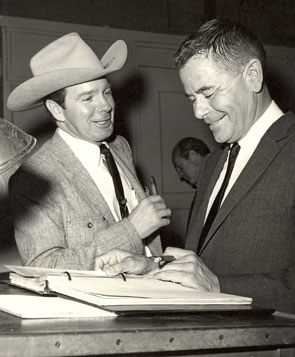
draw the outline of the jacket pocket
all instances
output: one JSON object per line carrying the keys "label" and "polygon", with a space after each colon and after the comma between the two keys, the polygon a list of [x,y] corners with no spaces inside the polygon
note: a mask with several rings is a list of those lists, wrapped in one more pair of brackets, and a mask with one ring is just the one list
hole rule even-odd
{"label": "jacket pocket", "polygon": [[85,246],[90,245],[93,241],[95,236],[101,231],[106,230],[109,226],[107,220],[103,217],[84,217],[78,216],[80,217],[68,217],[66,220],[66,237],[69,246],[73,246],[77,247],[77,243]]}

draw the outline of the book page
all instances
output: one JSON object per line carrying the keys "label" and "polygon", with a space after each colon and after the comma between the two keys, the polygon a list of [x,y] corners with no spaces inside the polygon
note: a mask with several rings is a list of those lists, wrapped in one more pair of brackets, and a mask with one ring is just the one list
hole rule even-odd
{"label": "book page", "polygon": [[251,304],[251,298],[227,294],[199,291],[195,289],[183,287],[179,284],[152,279],[144,279],[128,278],[128,274],[125,282],[122,278],[99,278],[95,279],[81,278],[74,278],[66,282],[62,282],[58,279],[50,278],[48,282],[50,290],[103,306],[120,304],[123,305],[146,304],[161,304],[165,305],[172,304],[193,304],[200,305],[213,304],[220,305]]}
{"label": "book page", "polygon": [[106,317],[113,317],[117,316],[116,314],[105,310],[82,303],[57,297],[34,296],[26,295],[0,295],[0,310],[19,317],[32,319],[57,318],[83,318]]}

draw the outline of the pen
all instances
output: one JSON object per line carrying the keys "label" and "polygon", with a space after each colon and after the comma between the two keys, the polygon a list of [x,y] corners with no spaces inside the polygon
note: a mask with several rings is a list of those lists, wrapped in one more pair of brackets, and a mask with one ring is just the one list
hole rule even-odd
{"label": "pen", "polygon": [[153,195],[157,195],[158,193],[156,182],[154,176],[150,176],[150,182],[151,194]]}
{"label": "pen", "polygon": [[177,259],[173,256],[171,255],[165,255],[161,256],[154,256],[148,257],[151,259],[156,263],[158,264],[158,268],[160,269],[162,268],[167,264],[172,262]]}

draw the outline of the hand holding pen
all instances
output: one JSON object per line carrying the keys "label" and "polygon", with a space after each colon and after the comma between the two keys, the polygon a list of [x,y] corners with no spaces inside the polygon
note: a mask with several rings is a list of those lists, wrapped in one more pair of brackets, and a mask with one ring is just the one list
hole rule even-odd
{"label": "hand holding pen", "polygon": [[157,190],[156,183],[154,177],[150,177],[150,187],[151,195],[141,200],[138,204],[129,215],[129,219],[141,237],[143,239],[149,236],[155,232],[162,227],[170,224],[171,209],[167,208],[164,200],[161,196],[157,194]]}

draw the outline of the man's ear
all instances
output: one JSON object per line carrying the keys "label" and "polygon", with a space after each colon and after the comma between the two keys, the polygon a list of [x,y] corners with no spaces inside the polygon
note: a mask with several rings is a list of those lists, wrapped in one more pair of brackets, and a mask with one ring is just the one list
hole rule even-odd
{"label": "man's ear", "polygon": [[196,151],[192,150],[191,151],[190,149],[188,158],[191,162],[195,162],[199,160],[199,156],[200,156]]}
{"label": "man's ear", "polygon": [[251,59],[246,65],[244,69],[243,75],[248,85],[253,91],[253,92],[258,93],[262,90],[263,84],[263,71],[261,63],[258,59]]}
{"label": "man's ear", "polygon": [[54,101],[50,99],[47,99],[45,104],[46,104],[47,109],[48,109],[54,118],[58,121],[64,122],[65,120],[64,114],[64,110],[59,104]]}

